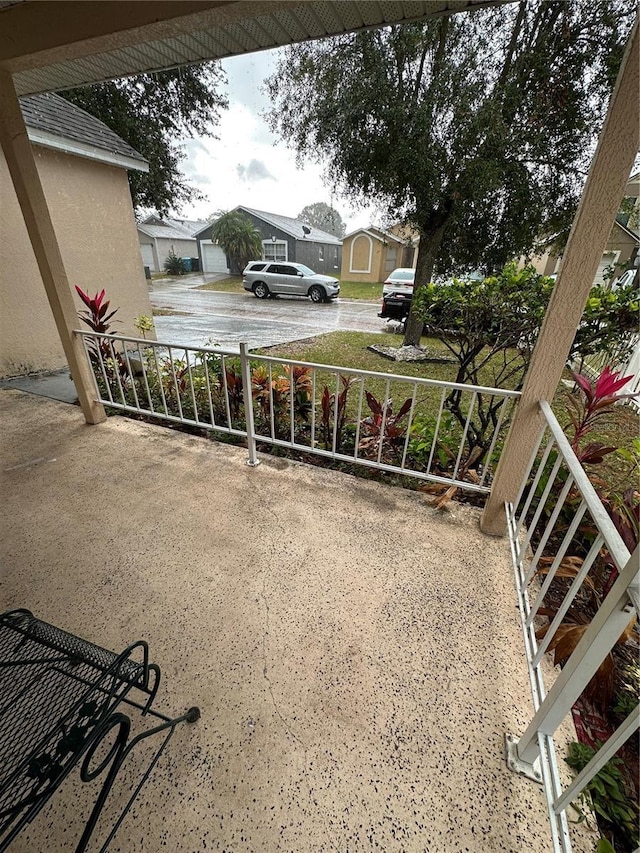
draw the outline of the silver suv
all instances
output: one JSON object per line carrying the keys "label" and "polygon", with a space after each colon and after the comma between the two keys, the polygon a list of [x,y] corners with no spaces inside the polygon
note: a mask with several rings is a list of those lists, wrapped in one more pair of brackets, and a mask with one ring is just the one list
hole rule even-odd
{"label": "silver suv", "polygon": [[328,301],[338,296],[340,290],[339,281],[332,277],[316,273],[308,267],[299,263],[281,262],[255,261],[248,264],[243,273],[243,288],[248,291],[253,292],[257,298],[266,298],[270,296],[283,295],[309,296],[312,301],[318,303]]}

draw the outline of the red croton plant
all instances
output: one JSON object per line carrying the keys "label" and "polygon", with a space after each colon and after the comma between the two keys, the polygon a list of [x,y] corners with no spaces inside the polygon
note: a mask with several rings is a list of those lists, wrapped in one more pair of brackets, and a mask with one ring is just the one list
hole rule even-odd
{"label": "red croton plant", "polygon": [[[602,463],[605,456],[617,451],[618,447],[597,441],[583,441],[597,427],[602,427],[605,420],[611,421],[613,407],[618,401],[635,395],[618,393],[633,377],[623,376],[607,367],[594,383],[581,374],[572,374],[579,393],[570,395],[568,399],[569,424],[567,428],[572,448],[581,464],[589,466],[589,475],[630,552],[634,550],[638,542],[638,492],[635,488],[627,489],[622,496],[612,493],[605,479],[592,472],[591,466]],[[566,619],[558,628],[549,646],[549,651],[554,651],[554,663],[562,663],[570,656],[590,623],[593,615],[589,608],[584,611],[572,608]],[[595,571],[593,577],[584,578],[585,594],[596,610],[619,575],[609,551],[603,549],[601,553],[603,571]],[[612,696],[614,665],[613,658],[609,655],[585,692],[587,696],[606,707]],[[562,561],[556,573],[557,578],[572,579],[580,572],[584,557],[569,554]],[[539,573],[546,574],[553,562],[553,557],[543,556],[540,561]],[[582,525],[578,532],[590,543],[596,534],[589,526]],[[620,639],[619,644],[626,642],[634,631],[635,617]],[[557,609],[552,605],[541,608],[540,613],[549,617],[550,623]],[[537,631],[538,640],[543,638],[550,626],[546,625]],[[566,501],[570,509],[578,495],[570,493]],[[583,547],[576,541],[577,548]]]}
{"label": "red croton plant", "polygon": [[[565,428],[573,450],[586,469],[601,499],[630,553],[636,548],[640,537],[640,494],[635,483],[619,494],[607,481],[607,474],[592,468],[621,448],[589,439],[596,428],[610,435],[613,431],[616,403],[634,395],[620,393],[633,377],[623,376],[607,367],[594,383],[582,375],[573,374],[577,391],[568,398],[569,425]],[[578,741],[594,751],[613,734],[635,698],[631,692],[624,703],[622,669],[635,658],[638,640],[635,614],[619,638],[614,651],[609,653],[572,710]],[[547,648],[554,653],[554,663],[562,665],[574,651],[618,576],[618,570],[608,550],[602,547],[598,559],[584,582],[581,590]],[[621,780],[616,795],[621,798],[618,807],[624,806],[633,835],[637,832],[637,808],[635,804],[637,789],[637,742],[630,739],[615,759],[614,771]],[[584,558],[577,554],[586,552],[593,542],[598,531],[586,520],[580,527],[573,542],[575,553],[563,559],[556,573],[561,585],[558,591],[560,598],[565,594],[561,584],[573,579],[581,570]],[[621,851],[633,850],[636,845],[628,846],[625,833],[620,830],[614,831],[611,815],[615,813],[605,801],[606,810],[596,812],[605,818],[600,827],[610,840],[615,839],[615,849]],[[559,602],[552,587],[539,614],[549,618],[549,624],[536,631],[537,639],[543,639],[557,611]],[[553,562],[553,556],[541,558],[539,572],[545,575]],[[572,514],[580,499],[577,493],[567,495]],[[598,778],[594,784],[602,787],[602,780]]]}
{"label": "red croton plant", "polygon": [[607,446],[599,442],[591,442],[582,447],[581,441],[597,426],[598,422],[610,416],[612,406],[619,401],[635,395],[618,393],[634,376],[622,376],[618,372],[613,372],[607,365],[594,384],[584,376],[576,373],[572,374],[576,384],[583,393],[583,397],[573,395],[569,397],[569,414],[573,428],[572,448],[582,464],[600,463],[604,456],[619,449],[614,446]]}
{"label": "red croton plant", "polygon": [[105,290],[103,289],[91,297],[88,292],[83,291],[77,284],[75,288],[80,298],[89,310],[78,312],[79,318],[95,332],[104,334],[108,333],[110,326],[109,322],[118,310],[118,307],[109,313],[110,300],[105,300],[106,294]]}

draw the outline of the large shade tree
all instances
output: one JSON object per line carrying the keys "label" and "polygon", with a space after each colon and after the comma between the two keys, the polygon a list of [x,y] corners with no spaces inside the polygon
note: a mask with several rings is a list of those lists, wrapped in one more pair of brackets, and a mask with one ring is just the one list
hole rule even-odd
{"label": "large shade tree", "polygon": [[[530,251],[541,234],[562,236],[567,233],[635,12],[635,0],[525,0],[516,5],[441,18],[424,23],[386,27],[288,48],[267,86],[275,108],[270,113],[271,126],[303,157],[327,160],[337,188],[352,199],[378,204],[391,220],[403,220],[420,232],[415,288],[418,293],[434,276],[478,267],[490,274],[512,258]],[[412,309],[405,336],[406,344],[418,344],[423,322]]]}
{"label": "large shade tree", "polygon": [[144,209],[154,209],[164,216],[171,210],[180,210],[185,203],[200,198],[200,194],[186,179],[179,167],[185,155],[179,139],[186,137],[213,135],[221,110],[227,106],[227,99],[217,90],[224,81],[224,74],[217,63],[211,62],[149,74],[145,74],[61,92],[62,96],[101,120],[149,161],[149,173],[128,172],[134,209],[138,212]]}

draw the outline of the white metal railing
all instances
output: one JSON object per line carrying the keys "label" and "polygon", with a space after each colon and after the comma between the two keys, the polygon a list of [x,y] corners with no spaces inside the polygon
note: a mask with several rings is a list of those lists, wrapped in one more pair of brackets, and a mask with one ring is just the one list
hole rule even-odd
{"label": "white metal railing", "polygon": [[256,444],[270,445],[472,491],[487,495],[511,407],[520,392],[419,378],[250,354],[245,344],[240,345],[240,354],[217,348],[199,348],[78,330],[92,366],[98,399],[110,408],[247,439],[250,464],[257,464]]}
{"label": "white metal railing", "polygon": [[[507,736],[507,755],[510,768],[545,784],[554,850],[569,853],[571,846],[566,809],[638,728],[640,719],[636,708],[567,788],[562,788],[554,747],[554,734],[607,656],[620,638],[637,608],[640,581],[638,548],[631,555],[571,447],[547,401],[539,404],[546,423],[517,501],[506,505],[513,563],[535,713],[525,732],[518,738]],[[547,692],[541,663],[560,625],[569,621],[577,594],[587,589],[585,581],[599,571],[609,590],[603,600],[595,601],[592,621]],[[555,595],[552,607],[548,605],[548,592],[561,576],[568,588],[561,600]],[[546,612],[556,610],[545,633],[541,632],[540,609],[547,603]],[[567,572],[565,558],[573,555],[577,547],[580,557]]]}

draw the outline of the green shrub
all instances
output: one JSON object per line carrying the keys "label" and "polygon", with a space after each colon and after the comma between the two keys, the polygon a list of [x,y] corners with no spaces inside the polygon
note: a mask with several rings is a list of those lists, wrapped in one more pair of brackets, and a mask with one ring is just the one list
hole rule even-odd
{"label": "green shrub", "polygon": [[167,273],[171,275],[182,275],[186,273],[186,267],[183,260],[176,255],[173,249],[171,249],[164,263],[164,268]]}

